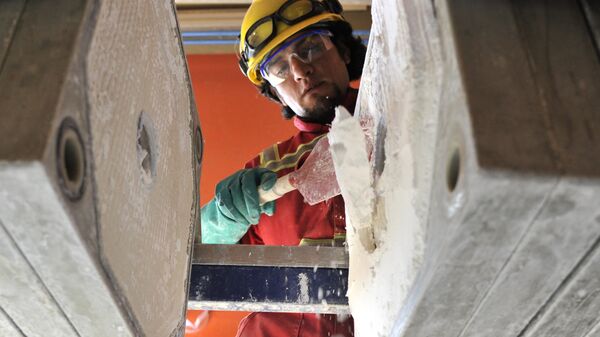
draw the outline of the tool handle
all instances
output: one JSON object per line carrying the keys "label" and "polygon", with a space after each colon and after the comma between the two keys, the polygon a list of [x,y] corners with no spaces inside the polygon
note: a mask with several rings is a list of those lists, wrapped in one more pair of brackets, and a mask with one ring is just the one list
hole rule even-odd
{"label": "tool handle", "polygon": [[260,185],[258,190],[259,196],[259,204],[262,205],[266,203],[277,199],[281,197],[285,194],[296,189],[297,188],[291,185],[289,174],[287,174],[277,179],[275,185],[270,189],[265,191]]}

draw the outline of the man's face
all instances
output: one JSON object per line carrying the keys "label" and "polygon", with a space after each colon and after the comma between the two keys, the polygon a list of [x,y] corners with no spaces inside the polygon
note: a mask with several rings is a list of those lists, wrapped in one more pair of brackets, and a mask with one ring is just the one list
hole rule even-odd
{"label": "man's face", "polygon": [[[347,53],[340,55],[340,53],[330,40],[325,40],[330,44],[330,48],[323,53],[318,58],[308,62],[292,52],[297,50],[301,52],[306,39],[301,39],[281,52],[281,56],[286,59],[289,67],[289,72],[284,81],[274,86],[275,90],[283,104],[290,107],[296,114],[306,120],[325,124],[331,122],[334,117],[334,108],[342,103],[349,84],[349,77],[346,65],[349,60]],[[325,35],[317,38],[330,39]],[[294,39],[292,36],[289,40]]]}

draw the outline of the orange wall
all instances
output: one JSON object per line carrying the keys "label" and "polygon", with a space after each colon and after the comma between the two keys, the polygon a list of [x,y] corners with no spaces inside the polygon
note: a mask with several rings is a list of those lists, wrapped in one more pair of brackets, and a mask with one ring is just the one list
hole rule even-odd
{"label": "orange wall", "polygon": [[201,205],[213,197],[216,184],[225,177],[243,167],[245,163],[267,147],[278,141],[288,138],[296,132],[291,121],[284,120],[280,113],[280,107],[261,96],[255,88],[239,71],[236,55],[188,55],[188,62],[205,145],[201,176]]}
{"label": "orange wall", "polygon": [[[262,97],[254,87],[241,73],[237,65],[236,55],[187,55],[188,64],[205,144],[200,186],[200,200],[203,205],[213,197],[216,184],[225,177],[243,167],[245,163],[265,148],[278,141],[288,138],[296,132],[291,121],[284,120],[280,113],[279,106]],[[248,313],[230,312],[210,312],[207,324],[202,326],[197,333],[186,334],[186,337],[234,337],[239,320]],[[197,313],[187,316],[193,322]]]}

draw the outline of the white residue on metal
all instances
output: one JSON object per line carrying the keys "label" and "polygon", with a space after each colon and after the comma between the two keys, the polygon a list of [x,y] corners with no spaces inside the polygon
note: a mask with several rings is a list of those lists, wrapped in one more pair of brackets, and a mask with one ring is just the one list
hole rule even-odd
{"label": "white residue on metal", "polygon": [[310,296],[309,295],[309,280],[307,275],[303,273],[298,274],[299,288],[299,292],[297,302],[300,303],[304,304],[309,303]]}
{"label": "white residue on metal", "polygon": [[345,182],[339,185],[345,200],[347,217],[353,221],[347,225],[352,234],[360,236],[360,241],[368,252],[374,251],[374,245],[371,225],[375,199],[375,194],[373,189],[372,176],[368,158],[366,141],[360,124],[357,118],[353,118],[345,108],[340,106],[336,110],[336,117],[332,124],[332,130],[329,135],[330,147],[338,181]]}
{"label": "white residue on metal", "polygon": [[348,314],[347,305],[335,304],[328,304],[326,300],[322,300],[321,303],[314,305],[308,305],[303,303],[285,302],[237,302],[225,301],[221,302],[211,301],[200,301],[190,300],[188,303],[188,309],[195,310],[235,311],[268,312],[288,312],[321,313],[330,313],[340,315],[344,315]]}
{"label": "white residue on metal", "polygon": [[[441,51],[436,21],[431,3],[414,0],[374,0],[372,4],[372,28],[355,117],[336,117],[329,136],[338,181],[346,204],[347,236],[350,257],[348,297],[357,337],[391,337],[407,297],[422,263],[433,168],[442,72]],[[365,144],[373,144],[373,154],[365,155]],[[370,127],[362,133],[358,131],[361,124]],[[365,143],[364,134],[371,138]]]}
{"label": "white residue on metal", "polygon": [[105,282],[103,272],[97,268],[91,255],[52,184],[52,180],[41,163],[12,163],[0,162],[0,306],[26,336],[108,336],[125,337],[134,335],[113,298],[112,291]]}

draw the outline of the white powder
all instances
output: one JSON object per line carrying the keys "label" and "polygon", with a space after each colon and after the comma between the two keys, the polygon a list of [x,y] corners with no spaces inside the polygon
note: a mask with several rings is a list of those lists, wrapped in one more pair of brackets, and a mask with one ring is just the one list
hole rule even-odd
{"label": "white powder", "polygon": [[[441,51],[436,21],[431,2],[397,0],[393,1],[374,0],[372,4],[373,25],[354,118],[339,110],[329,135],[337,178],[346,204],[347,234],[350,260],[348,297],[357,337],[387,337],[401,334],[402,326],[409,318],[402,312],[409,312],[406,300],[423,260],[425,233],[430,196],[442,74]],[[373,143],[373,153],[368,157],[366,144]],[[370,127],[363,132],[361,125]],[[365,132],[371,139],[365,141]]]}
{"label": "white powder", "polygon": [[309,280],[306,274],[302,273],[301,272],[298,276],[299,282],[299,288],[300,286],[297,302],[302,304],[306,304],[309,303],[310,296],[309,295]]}
{"label": "white powder", "polygon": [[372,185],[372,177],[368,158],[366,141],[358,119],[352,117],[346,109],[340,106],[336,110],[336,117],[332,124],[332,130],[329,135],[330,147],[338,181],[344,181],[343,187],[340,183],[340,188],[345,199],[347,214],[352,221],[349,228],[354,234],[358,233],[366,250],[373,251],[374,245],[371,227],[375,197]]}

